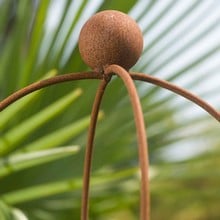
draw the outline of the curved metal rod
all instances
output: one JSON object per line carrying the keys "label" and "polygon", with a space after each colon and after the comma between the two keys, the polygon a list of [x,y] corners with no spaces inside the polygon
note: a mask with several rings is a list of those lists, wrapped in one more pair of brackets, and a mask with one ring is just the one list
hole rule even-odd
{"label": "curved metal rod", "polygon": [[43,80],[33,83],[17,91],[0,102],[0,111],[4,110],[5,108],[19,99],[33,92],[41,89],[48,86],[64,82],[77,80],[92,79],[102,79],[103,77],[104,76],[100,73],[94,72],[81,72],[79,73],[72,73],[61,75],[56,76]]}
{"label": "curved metal rod", "polygon": [[[141,220],[148,220],[150,211],[149,202],[149,191],[148,168],[148,163],[147,146],[143,115],[141,108],[139,99],[132,79],[148,82],[169,90],[184,97],[198,105],[220,122],[220,112],[215,109],[210,105],[199,97],[184,89],[164,80],[145,74],[132,72],[129,76],[128,72],[118,65],[110,65],[105,70],[104,79],[101,83],[96,95],[93,107],[88,140],[87,146],[87,150],[85,158],[84,176],[84,180],[82,205],[81,220],[88,220],[88,206],[89,184],[91,166],[93,142],[94,138],[98,111],[105,88],[111,75],[115,74],[121,77],[128,91],[131,101],[133,109],[137,131],[139,148],[139,155],[142,178],[141,195]],[[39,81],[29,85],[19,90],[0,102],[0,111],[4,110],[8,106],[17,100],[35,91],[51,85],[69,81],[89,79],[103,79],[103,74],[95,72],[81,72],[79,73],[73,73],[56,76],[51,78]]]}
{"label": "curved metal rod", "polygon": [[[51,78],[39,81],[29,85],[17,91],[0,102],[0,111],[4,110],[5,108],[19,99],[37,90],[39,90],[48,86],[64,82],[77,80],[90,79],[102,79],[102,76],[103,77],[101,73],[93,72],[82,72],[80,73],[73,73],[56,76]],[[133,79],[148,82],[161,87],[169,90],[173,92],[182,96],[198,105],[219,121],[220,121],[220,112],[215,109],[210,105],[199,97],[184,89],[171,83],[166,81],[147,74],[131,72],[130,74]]]}
{"label": "curved metal rod", "polygon": [[166,89],[171,91],[193,102],[202,108],[212,116],[220,122],[220,112],[218,111],[209,104],[203,100],[199,97],[193,94],[187,90],[173,84],[169,82],[155,77],[147,74],[140,73],[136,73],[132,72],[131,74],[130,72],[131,77],[135,80],[138,80],[148,82]]}
{"label": "curved metal rod", "polygon": [[139,153],[139,159],[141,174],[141,196],[140,219],[143,220],[149,220],[150,218],[150,199],[149,180],[149,176],[148,172],[149,168],[148,153],[147,139],[145,127],[144,122],[143,112],[142,111],[140,102],[135,85],[131,77],[127,71],[121,67],[117,65],[111,65],[104,69],[104,74],[108,75],[114,73],[120,77],[123,81],[127,89],[129,95],[133,110],[136,127],[138,141],[139,149],[138,147]]}
{"label": "curved metal rod", "polygon": [[99,87],[97,90],[91,113],[91,119],[89,127],[85,156],[84,163],[83,184],[82,193],[81,214],[81,220],[86,220],[88,219],[89,205],[89,192],[90,176],[92,164],[93,147],[95,132],[97,122],[98,114],[104,92],[107,85],[110,79],[111,78],[107,79],[103,79],[100,83]]}

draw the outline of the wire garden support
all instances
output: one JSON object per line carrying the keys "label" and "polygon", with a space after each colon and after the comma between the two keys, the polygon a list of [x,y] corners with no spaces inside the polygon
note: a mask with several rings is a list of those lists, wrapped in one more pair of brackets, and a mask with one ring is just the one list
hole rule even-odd
{"label": "wire garden support", "polygon": [[[56,84],[71,81],[90,79],[101,80],[97,90],[92,109],[86,149],[85,155],[83,181],[81,213],[81,220],[89,220],[89,188],[92,159],[93,146],[97,121],[97,117],[101,103],[105,90],[113,75],[116,75],[121,78],[128,92],[133,110],[138,142],[139,160],[141,173],[140,206],[140,220],[150,220],[150,205],[149,174],[148,148],[147,143],[147,137],[141,104],[133,80],[137,80],[150,83],[161,87],[171,91],[195,103],[207,112],[220,123],[220,112],[199,97],[184,89],[171,83],[147,74],[130,72],[128,70],[135,64],[139,57],[143,48],[143,41],[141,31],[135,22],[125,14],[111,10],[98,13],[86,22],[80,34],[79,47],[81,55],[85,63],[93,69],[93,71],[87,72],[82,72],[60,75],[36,82],[25,87],[9,96],[0,102],[0,111],[4,110],[5,108],[19,99],[37,90]],[[0,148],[0,156],[7,154],[7,149]]]}

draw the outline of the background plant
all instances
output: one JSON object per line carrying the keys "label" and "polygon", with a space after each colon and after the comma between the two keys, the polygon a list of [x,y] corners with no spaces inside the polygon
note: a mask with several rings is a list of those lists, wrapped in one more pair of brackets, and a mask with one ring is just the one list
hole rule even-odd
{"label": "background plant", "polygon": [[[136,71],[149,73],[174,82],[196,93],[219,109],[219,62],[219,39],[214,37],[219,33],[219,1],[163,1],[163,5],[157,1],[61,1],[50,0],[42,1],[11,1],[1,0],[0,5],[1,16],[0,23],[0,94],[1,100],[14,91],[40,78],[71,72],[78,72],[88,70],[79,55],[77,44],[79,31],[85,20],[98,10],[115,9],[128,13],[139,22],[146,40],[144,51],[141,59],[134,69]],[[35,93],[19,101],[0,114],[1,146],[6,145],[8,150],[6,155],[2,156],[0,163],[0,189],[1,197],[0,212],[5,219],[23,218],[14,213],[15,208],[20,209],[30,219],[79,219],[83,156],[91,107],[98,82],[88,80],[84,82],[65,83]],[[219,173],[218,169],[219,159],[219,124],[200,109],[187,101],[160,88],[136,82],[138,88],[145,116],[149,139],[149,147],[151,165],[152,219],[219,219]],[[107,89],[102,106],[105,117],[101,114],[97,132],[92,185],[91,219],[137,219],[139,200],[139,179],[137,171],[137,155],[135,131],[132,113],[126,91],[119,79],[115,79]]]}

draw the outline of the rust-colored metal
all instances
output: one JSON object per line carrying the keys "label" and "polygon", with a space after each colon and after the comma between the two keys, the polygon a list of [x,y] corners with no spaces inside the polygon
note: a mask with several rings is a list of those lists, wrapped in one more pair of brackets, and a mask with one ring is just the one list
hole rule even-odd
{"label": "rust-colored metal", "polygon": [[[124,69],[119,66],[115,65],[111,65],[105,69],[105,74],[118,74],[121,78],[123,74],[124,81],[127,86],[130,97],[133,97],[134,88],[130,88],[127,84],[128,82],[130,86],[130,80],[138,80],[151,83],[174,92],[190,100],[201,107],[217,120],[220,121],[220,112],[215,109],[210,105],[202,99],[186,90],[171,83],[146,74],[136,73],[130,73],[130,76]],[[83,72],[81,73],[74,73],[57,76],[44,80],[31,84],[23,89],[19,90],[0,102],[0,111],[1,111],[14,102],[19,99],[30,93],[48,86],[64,82],[71,81],[87,79],[96,79],[103,80],[103,73],[91,72]],[[104,91],[102,88],[106,86],[105,83],[107,82],[102,82],[96,96],[96,100],[94,104],[92,116],[91,121],[90,130],[88,136],[88,145],[90,149],[85,158],[85,163],[84,174],[84,195],[82,201],[83,206],[82,211],[82,220],[87,220],[88,216],[88,209],[89,183],[91,164],[91,159],[87,162],[87,158],[92,158],[92,147],[94,138],[97,113]],[[149,204],[149,197],[148,186],[149,182],[147,179],[147,172],[143,170],[144,176],[141,183],[146,185],[142,187],[141,193],[142,199],[142,204]],[[143,134],[140,130],[144,130],[143,125],[141,127],[139,124],[142,119],[138,117],[143,113],[136,113],[142,110],[135,110],[138,105],[134,99],[132,102],[137,128],[137,133],[140,139],[144,139]],[[149,216],[149,210],[144,208],[145,205],[141,205],[141,220],[148,220],[149,218],[145,218],[142,216]],[[147,167],[146,162],[142,161],[140,164],[142,168]],[[139,152],[139,157],[143,159],[141,155],[147,154]],[[124,78],[126,75],[126,81]],[[139,146],[143,146],[141,143]],[[143,148],[140,149],[144,150]]]}
{"label": "rust-colored metal", "polygon": [[213,107],[205,101],[201,99],[201,98],[194,94],[193,94],[187,90],[180,87],[165,80],[160,79],[156,77],[147,74],[139,73],[130,73],[132,78],[135,80],[138,80],[148,82],[166,89],[171,91],[193,102],[199,106],[207,112],[217,120],[220,121],[220,112],[218,111]]}
{"label": "rust-colored metal", "polygon": [[93,72],[82,72],[78,73],[72,73],[56,76],[43,80],[33,83],[19,90],[6,98],[0,102],[0,111],[4,110],[5,108],[19,99],[33,92],[49,86],[52,85],[64,82],[71,81],[87,79],[102,79],[102,75],[101,73]]}
{"label": "rust-colored metal", "polygon": [[88,215],[89,205],[89,192],[90,176],[92,165],[93,146],[96,126],[98,114],[104,92],[107,85],[110,79],[111,78],[106,79],[105,77],[100,83],[99,87],[97,90],[95,98],[92,109],[91,116],[90,124],[88,134],[87,144],[86,147],[84,163],[83,183],[82,194],[81,215],[81,220],[85,220],[89,219]]}
{"label": "rust-colored metal", "polygon": [[148,151],[147,138],[143,114],[140,102],[135,85],[131,77],[127,71],[121,67],[117,65],[109,65],[105,70],[105,74],[110,74],[114,73],[120,77],[123,81],[127,89],[130,99],[133,110],[136,127],[138,143],[139,159],[141,174],[141,186],[140,195],[141,199],[140,214],[140,219],[143,220],[149,220],[150,218],[150,201],[149,178],[149,168]]}
{"label": "rust-colored metal", "polygon": [[0,111],[24,96],[30,93],[48,86],[64,82],[87,79],[97,79],[102,80],[96,94],[91,114],[91,120],[89,128],[87,144],[84,165],[83,188],[82,199],[81,220],[88,220],[89,190],[90,175],[91,169],[93,145],[97,120],[98,113],[104,93],[106,87],[112,75],[116,74],[122,79],[127,89],[132,105],[136,127],[139,148],[139,158],[141,173],[141,197],[140,220],[150,220],[150,199],[149,180],[148,175],[149,169],[147,147],[147,137],[145,129],[144,120],[140,102],[135,86],[132,80],[138,80],[151,83],[169,90],[186,98],[198,105],[220,122],[220,112],[218,111],[202,99],[186,90],[171,83],[157,78],[147,74],[137,73],[128,73],[127,70],[135,64],[141,54],[143,46],[143,40],[141,32],[135,21],[125,14],[117,11],[108,10],[96,14],[90,19],[87,22],[82,29],[80,34],[79,45],[80,52],[85,63],[95,71],[66,74],[57,76],[31,84],[16,92],[0,102]]}
{"label": "rust-colored metal", "polygon": [[[0,102],[0,111],[4,110],[6,107],[12,104],[19,99],[33,92],[44,88],[52,85],[57,84],[64,82],[80,80],[93,79],[100,79],[104,78],[102,73],[94,72],[82,72],[80,73],[70,73],[62,75],[52,77],[48,79],[42,80],[31,84],[15,92]],[[169,82],[150,75],[149,74],[137,73],[131,72],[130,74],[133,79],[136,80],[147,82],[161,87],[176,93],[185,98],[193,102],[199,106],[213,117],[218,121],[220,121],[220,112],[204,100],[187,90],[175,85],[175,84]]]}
{"label": "rust-colored metal", "polygon": [[111,64],[115,64],[119,65],[128,70],[130,68],[136,63],[140,56],[143,48],[143,39],[141,31],[136,22],[130,17],[128,15],[118,11],[112,10],[105,10],[94,15],[86,22],[81,31],[79,39],[79,48],[83,61],[94,70],[99,72],[103,71],[104,67]]}

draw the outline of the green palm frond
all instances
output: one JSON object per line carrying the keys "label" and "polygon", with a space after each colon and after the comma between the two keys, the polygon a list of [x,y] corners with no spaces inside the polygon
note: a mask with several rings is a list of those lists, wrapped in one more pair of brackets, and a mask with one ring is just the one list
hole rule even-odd
{"label": "green palm frond", "polygon": [[[158,1],[152,0],[142,1],[132,0],[124,1],[112,0],[78,1],[68,0],[60,1],[50,0],[28,1],[0,0],[0,100],[17,90],[37,80],[59,74],[89,70],[81,59],[78,48],[78,37],[82,26],[88,18],[98,11],[109,9],[119,10],[129,14],[138,22],[143,32],[144,40],[144,50],[141,58],[133,68],[135,72],[148,73],[172,82],[187,89],[203,98],[218,109],[220,109],[219,95],[220,91],[219,65],[220,47],[219,33],[220,29],[219,2],[214,0],[208,1],[176,1],[172,0]],[[62,220],[79,219],[82,175],[84,154],[91,109],[98,82],[94,79],[60,84],[38,91],[19,100],[0,113],[0,219],[23,219],[15,216],[23,215],[32,220],[48,220],[57,219]],[[219,124],[205,112],[187,100],[161,88],[142,82],[135,82],[139,93],[147,129],[150,159],[152,220],[169,219],[181,220],[186,219],[219,219],[219,181],[218,160],[220,147]],[[123,219],[133,220],[138,219],[139,207],[139,176],[137,175],[138,157],[136,146],[136,134],[132,112],[128,96],[121,80],[114,76],[106,91],[102,105],[96,135],[93,168],[94,174],[91,199],[90,219],[100,220],[105,219]],[[80,151],[73,157],[74,152],[63,147],[81,145]]]}

